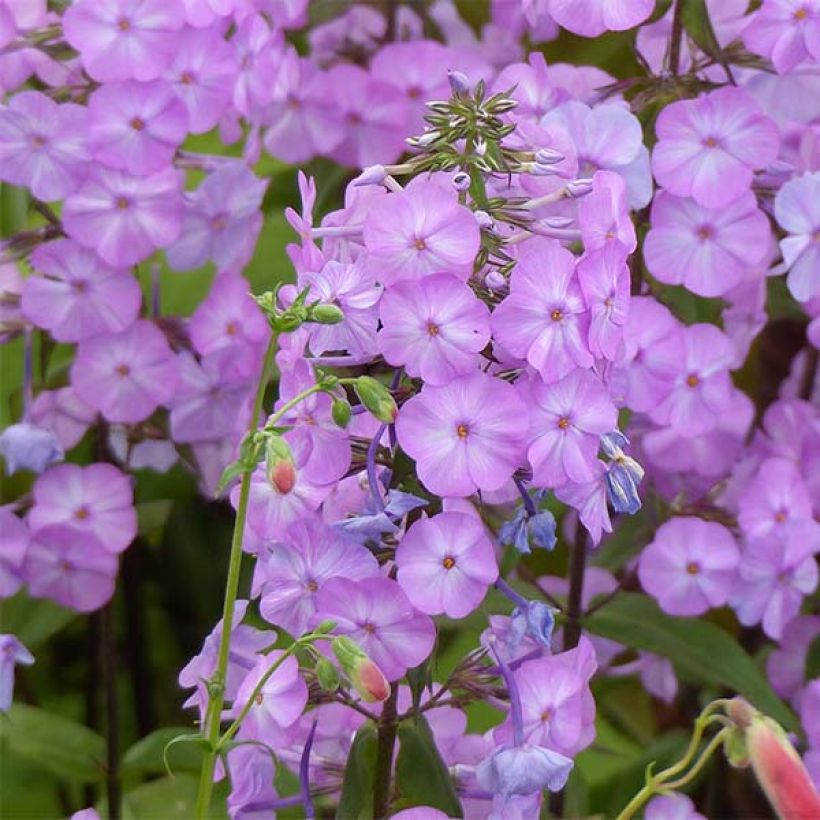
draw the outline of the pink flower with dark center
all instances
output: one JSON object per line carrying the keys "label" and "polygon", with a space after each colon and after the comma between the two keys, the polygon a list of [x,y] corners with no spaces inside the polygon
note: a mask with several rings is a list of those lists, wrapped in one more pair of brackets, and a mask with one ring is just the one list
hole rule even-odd
{"label": "pink flower with dark center", "polygon": [[762,6],[750,16],[749,23],[743,32],[743,41],[750,51],[770,59],[776,70],[781,73],[787,73],[804,62],[813,64],[820,60],[820,2],[816,0],[764,0]]}
{"label": "pink flower with dark center", "polygon": [[69,236],[85,247],[94,249],[106,262],[116,267],[128,266],[138,263],[158,249],[169,245],[179,237],[182,219],[181,175],[171,167],[147,177],[133,177],[117,170],[95,167],[81,188],[66,200],[62,214],[63,224]]}
{"label": "pink flower with dark center", "polygon": [[674,102],[663,109],[656,122],[657,143],[652,153],[652,170],[658,182],[672,193],[680,197],[692,196],[699,205],[717,209],[732,202],[750,189],[754,170],[767,167],[777,157],[780,141],[778,129],[774,122],[764,115],[756,101],[746,92],[730,85],[697,98]]}
{"label": "pink flower with dark center", "polygon": [[42,93],[35,91],[23,91],[11,97],[6,107],[0,108],[0,180],[29,188],[36,198],[46,201],[61,199],[76,190],[88,172],[89,154],[87,144],[87,112],[84,107],[70,103],[58,104]]}
{"label": "pink flower with dark center", "polygon": [[34,269],[44,275],[28,277],[24,283],[22,295],[22,310],[27,319],[40,327],[47,329],[57,341],[76,342],[100,333],[122,331],[131,325],[138,316],[142,298],[140,285],[130,272],[113,268],[101,261],[95,253],[77,244],[70,239],[60,239],[38,247],[32,255],[31,262]]}
{"label": "pink flower with dark center", "polygon": [[108,82],[132,79],[147,81],[159,77],[172,60],[178,41],[178,32],[185,23],[184,10],[179,3],[166,0],[77,0],[66,9],[62,22],[64,34],[69,44],[79,52],[83,66],[93,79],[99,82]]}
{"label": "pink flower with dark center", "polygon": [[79,345],[71,373],[72,384],[80,397],[103,414],[111,422],[134,423],[146,419],[161,405],[167,405],[175,394],[178,378],[178,363],[164,334],[151,321],[139,320],[125,330],[116,334],[101,334],[82,341]]}
{"label": "pink flower with dark center", "polygon": [[143,82],[129,80],[119,83],[109,83],[102,86],[91,96],[88,109],[89,147],[94,159],[110,167],[125,170],[136,176],[144,176],[160,170],[169,164],[176,150],[187,134],[188,117],[184,105],[178,100],[169,84],[162,80]]}

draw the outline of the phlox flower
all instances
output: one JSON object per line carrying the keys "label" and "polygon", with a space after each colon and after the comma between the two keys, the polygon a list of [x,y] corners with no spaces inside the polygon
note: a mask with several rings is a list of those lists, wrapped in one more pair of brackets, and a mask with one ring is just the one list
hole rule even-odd
{"label": "phlox flower", "polygon": [[137,522],[131,479],[111,464],[97,463],[84,467],[67,463],[54,466],[38,478],[33,487],[34,503],[27,518],[32,534],[46,527],[57,527],[75,533],[80,544],[85,536],[95,540],[112,554],[122,552],[137,535]]}
{"label": "phlox flower", "polygon": [[515,112],[516,118],[530,118],[536,121],[564,100],[565,94],[551,82],[551,67],[548,67],[543,54],[535,50],[528,55],[528,63],[514,63],[503,68],[494,81],[492,87],[494,94],[512,89],[510,96],[518,102]]}
{"label": "phlox flower", "polygon": [[417,461],[417,475],[428,490],[442,496],[464,497],[478,490],[492,491],[500,489],[520,464],[529,430],[528,409],[514,387],[500,380],[481,373],[458,378],[443,386],[428,385],[402,406],[396,424],[398,440],[404,450]]}
{"label": "phlox flower", "polygon": [[513,354],[527,360],[548,383],[559,380],[577,368],[590,367],[594,361],[586,342],[589,326],[589,317],[575,270],[575,257],[556,241],[537,238],[527,242],[511,275],[510,293],[493,312],[491,322],[494,338]]}
{"label": "phlox flower", "polygon": [[644,813],[645,820],[706,820],[706,818],[696,810],[692,799],[680,792],[654,796],[647,804]]}
{"label": "phlox flower", "polygon": [[767,675],[774,689],[781,697],[790,699],[798,697],[805,683],[807,657],[810,648],[820,634],[820,615],[799,615],[785,625],[779,646],[772,651],[767,658],[766,665]]}
{"label": "phlox flower", "polygon": [[91,77],[98,82],[110,82],[129,79],[147,81],[157,78],[171,61],[178,41],[178,32],[185,22],[184,10],[180,4],[166,0],[108,0],[102,3],[97,0],[77,0],[66,9],[62,21],[64,34],[69,44],[79,52],[82,65]]}
{"label": "phlox flower", "polygon": [[497,749],[476,768],[477,783],[484,789],[497,795],[492,806],[502,808],[503,813],[494,811],[493,816],[499,817],[510,816],[536,816],[529,813],[508,815],[503,808],[511,798],[539,795],[545,789],[556,792],[562,790],[574,765],[572,760],[556,751],[529,743],[518,745],[505,745]]}
{"label": "phlox flower", "polygon": [[654,8],[653,0],[550,0],[549,13],[558,24],[570,31],[585,37],[596,37],[609,30],[622,31],[639,25],[650,16]]}
{"label": "phlox flower", "polygon": [[483,525],[478,519],[458,512],[444,512],[431,518],[419,519],[406,532],[399,545],[396,555],[398,570],[397,580],[413,605],[421,611],[431,615],[443,613],[452,618],[462,618],[478,607],[486,594],[487,589],[499,576],[493,545],[489,540]]}
{"label": "phlox flower", "polygon": [[589,371],[576,370],[558,382],[546,384],[536,379],[531,380],[529,392],[532,436],[527,455],[533,468],[533,480],[536,485],[551,488],[570,482],[581,483],[593,480],[601,435],[614,429],[617,421],[617,413],[606,389],[596,375]]}
{"label": "phlox flower", "polygon": [[336,623],[338,632],[350,636],[377,665],[389,680],[395,680],[404,675],[407,669],[417,666],[427,657],[433,648],[436,632],[434,624],[428,616],[415,611],[398,583],[387,578],[371,578],[361,582],[340,578],[327,580],[317,597],[317,620],[330,619]]}
{"label": "phlox flower", "polygon": [[10,475],[22,469],[40,473],[50,465],[63,459],[64,453],[59,441],[52,431],[34,425],[26,420],[6,427],[0,434],[0,452],[6,463],[6,473]]}
{"label": "phlox flower", "polygon": [[24,281],[16,263],[10,262],[0,263],[0,343],[4,343],[15,336],[24,328],[25,324],[20,308],[20,297]]}
{"label": "phlox flower", "polygon": [[820,3],[815,0],[764,0],[762,6],[750,16],[748,24],[743,32],[744,45],[752,52],[768,58],[779,73],[787,73],[803,62],[816,63],[820,58]]}
{"label": "phlox flower", "polygon": [[110,600],[114,592],[118,562],[117,555],[90,532],[81,533],[62,524],[41,527],[34,533],[25,557],[23,571],[30,595],[36,598],[48,598],[62,605],[80,612],[91,612],[101,607]]}
{"label": "phlox flower", "polygon": [[435,274],[416,281],[402,281],[390,286],[379,304],[379,315],[382,325],[378,338],[379,350],[390,364],[397,366],[403,365],[408,375],[422,378],[424,382],[433,385],[442,385],[454,378],[474,371],[477,366],[476,354],[486,346],[490,339],[489,310],[460,279],[448,274]]}
{"label": "phlox flower", "polygon": [[41,276],[30,276],[24,282],[21,303],[23,312],[27,319],[38,326],[47,329],[57,341],[76,342],[100,333],[115,333],[127,329],[138,316],[142,296],[139,284],[130,272],[107,265],[93,252],[69,239],[59,239],[36,248],[32,255],[31,265]]}
{"label": "phlox flower", "polygon": [[186,194],[184,214],[180,236],[166,251],[169,264],[174,270],[190,270],[200,267],[210,259],[221,269],[246,263],[252,255],[258,234],[262,226],[261,206],[267,182],[258,178],[243,162],[235,161],[222,164],[192,193]]}
{"label": "phlox flower", "polygon": [[271,30],[266,18],[259,14],[249,14],[237,25],[237,30],[231,40],[238,69],[233,89],[233,103],[238,112],[247,118],[255,119],[262,116],[266,106],[272,100],[273,84],[270,79],[276,76],[278,62],[281,57],[283,43],[281,34]]}
{"label": "phlox flower", "polygon": [[169,167],[147,177],[134,177],[117,170],[95,166],[79,189],[65,200],[62,217],[66,233],[81,245],[95,250],[106,262],[115,267],[129,266],[138,263],[158,249],[170,245],[179,237],[182,220],[181,174]]}
{"label": "phlox flower", "polygon": [[281,627],[297,638],[306,631],[316,610],[317,595],[326,581],[338,577],[359,580],[380,575],[378,563],[369,550],[344,536],[336,529],[325,524],[318,518],[306,518],[297,521],[260,556],[254,583],[261,595],[260,613],[267,621]]}
{"label": "phlox flower", "polygon": [[34,196],[45,201],[61,199],[77,189],[87,173],[90,159],[86,139],[87,110],[83,107],[72,103],[58,104],[39,91],[23,91],[12,96],[7,105],[0,108],[0,180],[29,188]]}
{"label": "phlox flower", "polygon": [[579,483],[569,482],[554,488],[553,492],[557,499],[573,507],[578,513],[579,519],[588,532],[593,545],[597,545],[601,540],[603,532],[612,533],[612,526],[607,505],[608,497],[606,477],[606,468],[602,461],[596,459],[591,463],[593,476],[589,481]]}
{"label": "phlox flower", "polygon": [[578,201],[578,222],[581,232],[585,250],[590,251],[609,245],[614,241],[620,243],[628,253],[634,251],[637,244],[635,229],[631,219],[626,196],[626,185],[622,176],[612,171],[597,171],[592,177],[592,191]]}
{"label": "phlox flower", "polygon": [[725,605],[734,589],[741,557],[736,543],[730,532],[720,524],[691,517],[675,517],[661,525],[656,532],[653,540],[641,553],[638,568],[638,576],[644,589],[656,599],[663,610],[671,615],[684,616],[697,616],[711,608]]}
{"label": "phlox flower", "polygon": [[29,651],[13,634],[0,634],[0,713],[6,713],[11,707],[13,697],[14,677],[14,666],[18,664],[23,665],[30,665],[34,663],[34,657]]}
{"label": "phlox flower", "polygon": [[779,242],[784,261],[789,267],[787,282],[792,295],[797,299],[804,302],[820,295],[820,200],[820,171],[797,177],[786,182],[776,195],[774,212],[778,223],[789,234]]}
{"label": "phlox flower", "polygon": [[23,520],[13,513],[9,507],[2,506],[0,510],[0,529],[3,539],[3,545],[0,551],[0,599],[10,597],[15,594],[24,581],[22,571],[23,564],[30,538],[28,526]]}
{"label": "phlox flower", "polygon": [[[271,812],[279,797],[275,782],[277,765],[272,755],[263,746],[249,743],[235,745],[225,755],[230,782],[230,791],[227,797],[226,806],[229,816],[236,819],[258,816],[267,810],[270,805]],[[271,742],[272,738],[268,734],[264,742]],[[282,733],[277,731],[276,738]]]}
{"label": "phlox flower", "polygon": [[364,240],[373,274],[377,280],[386,285],[405,279],[419,278],[431,273],[448,272],[464,280],[472,271],[473,263],[480,244],[479,226],[470,210],[458,203],[456,190],[445,190],[434,182],[418,177],[402,192],[391,194],[369,212],[364,224]]}
{"label": "phlox flower", "polygon": [[71,383],[79,396],[111,422],[135,423],[146,419],[161,405],[167,405],[174,395],[178,380],[178,363],[163,332],[151,321],[139,320],[123,331],[112,334],[101,334],[80,341],[71,372]]}
{"label": "phlox flower", "polygon": [[732,202],[750,189],[754,170],[767,167],[776,158],[780,141],[778,129],[774,122],[764,115],[756,101],[746,91],[730,85],[697,98],[673,102],[662,110],[656,122],[657,143],[652,154],[652,169],[658,183],[677,196],[691,196],[699,205],[709,208],[719,208]]}
{"label": "phlox flower", "polygon": [[750,192],[743,193],[729,204],[714,208],[706,208],[690,198],[683,198],[661,191],[654,198],[651,215],[652,227],[645,239],[644,255],[648,269],[656,279],[669,284],[681,284],[698,295],[712,297],[723,295],[742,281],[766,257],[771,245],[771,232],[766,215],[758,208],[755,196]]}
{"label": "phlox flower", "polygon": [[71,386],[54,390],[43,390],[36,396],[26,417],[35,425],[52,431],[64,450],[69,450],[78,443],[95,419],[96,411],[79,397]]}

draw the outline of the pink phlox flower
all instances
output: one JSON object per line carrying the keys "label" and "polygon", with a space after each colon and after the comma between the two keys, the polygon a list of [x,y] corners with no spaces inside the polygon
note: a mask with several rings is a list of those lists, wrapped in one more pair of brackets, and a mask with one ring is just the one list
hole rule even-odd
{"label": "pink phlox flower", "polygon": [[784,75],[803,63],[815,64],[820,58],[820,2],[816,0],[764,0],[763,5],[751,15],[743,34],[743,42],[750,51],[770,59],[777,71]]}
{"label": "pink phlox flower", "polygon": [[793,296],[800,301],[805,302],[820,295],[820,203],[820,171],[793,178],[779,190],[775,198],[775,218],[788,235],[779,242],[785,264],[789,267],[788,286]]}
{"label": "pink phlox flower", "polygon": [[623,31],[639,25],[650,16],[654,8],[653,0],[551,0],[549,6],[550,14],[557,23],[571,32],[586,37],[596,37],[607,31]]}

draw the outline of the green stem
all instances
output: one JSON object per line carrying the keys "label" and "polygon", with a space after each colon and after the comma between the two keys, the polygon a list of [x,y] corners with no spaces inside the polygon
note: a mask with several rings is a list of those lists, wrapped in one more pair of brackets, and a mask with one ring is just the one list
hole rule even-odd
{"label": "green stem", "polygon": [[730,726],[724,726],[713,738],[705,748],[701,755],[686,775],[674,781],[665,783],[663,789],[675,790],[679,789],[691,781],[700,771],[712,755],[717,749],[726,739],[732,730]]}
{"label": "green stem", "polygon": [[[220,720],[224,702],[224,687],[227,673],[233,613],[238,591],[243,541],[251,483],[251,473],[245,473],[242,477],[236,517],[233,532],[228,572],[225,589],[222,626],[216,668],[209,686],[209,698],[203,733],[209,742],[209,748],[203,760],[196,805],[196,816],[201,819],[207,816],[210,804],[220,727]],[[273,332],[264,357],[249,427],[249,434],[257,430],[262,411],[269,372],[273,363],[279,336]]]}

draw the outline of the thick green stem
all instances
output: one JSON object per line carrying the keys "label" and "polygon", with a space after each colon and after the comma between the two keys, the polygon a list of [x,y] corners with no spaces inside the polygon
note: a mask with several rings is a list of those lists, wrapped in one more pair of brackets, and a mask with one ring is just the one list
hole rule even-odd
{"label": "thick green stem", "polygon": [[397,705],[398,687],[397,682],[391,682],[391,695],[384,703],[378,723],[377,753],[374,777],[373,815],[378,820],[388,816],[392,775],[392,767],[397,728]]}

